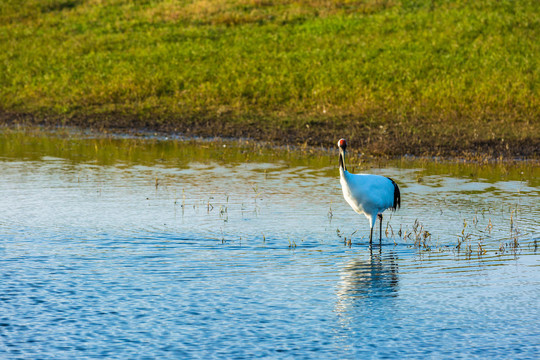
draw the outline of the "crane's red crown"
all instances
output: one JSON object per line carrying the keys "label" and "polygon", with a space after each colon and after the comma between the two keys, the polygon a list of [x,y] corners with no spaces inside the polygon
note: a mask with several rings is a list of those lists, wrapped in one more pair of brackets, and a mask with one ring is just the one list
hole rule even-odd
{"label": "crane's red crown", "polygon": [[338,147],[343,149],[344,150],[346,149],[347,145],[346,140],[344,139],[340,139],[338,142]]}

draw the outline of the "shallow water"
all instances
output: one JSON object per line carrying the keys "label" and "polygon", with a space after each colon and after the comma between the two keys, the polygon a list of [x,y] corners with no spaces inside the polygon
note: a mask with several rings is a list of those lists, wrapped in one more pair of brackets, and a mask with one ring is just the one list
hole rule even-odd
{"label": "shallow water", "polygon": [[540,257],[537,249],[540,238],[538,168],[528,163],[481,165],[400,160],[384,162],[350,162],[349,168],[393,177],[402,188],[402,209],[395,213],[385,213],[382,244],[368,245],[369,227],[367,220],[353,212],[341,197],[335,157],[307,151],[292,152],[262,149],[250,143],[236,148],[229,143],[150,139],[111,138],[4,131],[0,138],[0,197],[3,209],[0,224],[0,358],[37,359],[136,358],[385,358],[421,357],[444,358],[540,358]]}

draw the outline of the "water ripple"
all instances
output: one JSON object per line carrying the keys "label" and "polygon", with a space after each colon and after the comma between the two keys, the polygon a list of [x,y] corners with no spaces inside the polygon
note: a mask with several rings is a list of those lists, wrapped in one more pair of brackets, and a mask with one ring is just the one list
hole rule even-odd
{"label": "water ripple", "polygon": [[416,171],[394,168],[373,170],[393,176],[403,185],[403,210],[385,218],[383,242],[369,247],[367,221],[351,211],[341,198],[337,177],[326,177],[327,169],[314,169],[304,166],[291,167],[282,162],[229,165],[195,162],[177,168],[168,166],[78,164],[58,158],[44,157],[39,161],[0,161],[0,195],[5,210],[0,221],[0,353],[10,358],[114,358],[336,358],[427,357],[538,358],[540,294],[538,290],[540,261],[537,245],[540,238],[538,190],[513,181],[492,182],[426,174],[419,183]]}

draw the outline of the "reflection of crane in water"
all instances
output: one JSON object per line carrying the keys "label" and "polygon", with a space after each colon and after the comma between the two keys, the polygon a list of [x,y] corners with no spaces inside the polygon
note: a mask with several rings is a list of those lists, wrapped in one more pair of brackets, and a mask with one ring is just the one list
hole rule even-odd
{"label": "reflection of crane in water", "polygon": [[357,306],[356,302],[361,299],[369,299],[389,297],[396,297],[398,294],[398,272],[397,255],[393,252],[389,252],[382,255],[381,247],[377,253],[370,249],[370,255],[368,259],[354,259],[348,262],[340,271],[340,280],[337,291],[338,301],[336,305],[336,311],[343,312],[349,307]]}

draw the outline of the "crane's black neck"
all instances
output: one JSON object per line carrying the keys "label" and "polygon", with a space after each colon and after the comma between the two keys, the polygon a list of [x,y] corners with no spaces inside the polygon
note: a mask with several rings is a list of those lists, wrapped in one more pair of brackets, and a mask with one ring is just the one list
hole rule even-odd
{"label": "crane's black neck", "polygon": [[339,164],[340,168],[341,168],[345,171],[347,170],[344,162],[344,152],[342,151],[340,151],[339,156]]}

